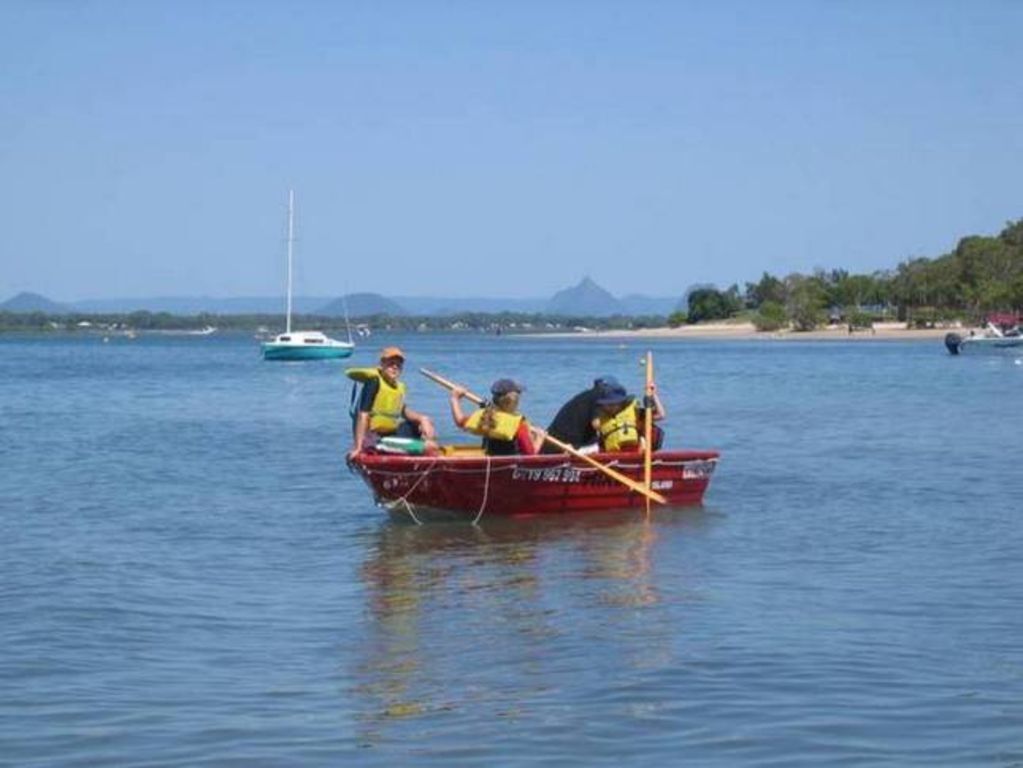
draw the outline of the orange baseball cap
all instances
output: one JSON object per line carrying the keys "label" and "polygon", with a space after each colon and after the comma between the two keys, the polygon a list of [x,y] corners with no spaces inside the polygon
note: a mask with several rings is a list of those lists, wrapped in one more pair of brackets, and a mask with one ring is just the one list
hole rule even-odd
{"label": "orange baseball cap", "polygon": [[395,346],[390,346],[382,349],[380,356],[380,360],[382,361],[393,358],[398,358],[404,361],[405,360],[405,356],[401,349]]}

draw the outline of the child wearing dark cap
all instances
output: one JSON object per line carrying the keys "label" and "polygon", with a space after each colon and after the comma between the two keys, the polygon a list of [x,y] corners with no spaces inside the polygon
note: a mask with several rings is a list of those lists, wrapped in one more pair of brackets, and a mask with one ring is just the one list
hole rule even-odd
{"label": "child wearing dark cap", "polygon": [[[593,424],[598,412],[596,401],[610,391],[621,387],[617,379],[610,375],[605,375],[595,379],[591,388],[578,393],[561,407],[547,429],[549,435],[578,449],[596,450],[595,445],[599,440]],[[552,443],[546,443],[541,449],[543,453],[559,453],[563,450]]]}
{"label": "child wearing dark cap", "polygon": [[[646,409],[642,408],[636,398],[628,394],[620,384],[606,388],[596,399],[597,413],[592,425],[599,438],[600,450],[604,452],[634,452],[642,449],[646,414]],[[661,420],[667,415],[658,395],[654,389],[651,418],[654,423]],[[663,430],[655,424],[652,427],[652,450],[659,450],[663,441]]]}
{"label": "child wearing dark cap", "polygon": [[491,387],[492,401],[468,416],[462,411],[460,401],[466,390],[457,387],[451,390],[450,403],[453,420],[459,428],[482,437],[484,452],[488,455],[528,455],[537,453],[543,440],[543,433],[531,429],[527,421],[518,411],[521,394],[525,387],[511,379],[502,378],[495,381]]}

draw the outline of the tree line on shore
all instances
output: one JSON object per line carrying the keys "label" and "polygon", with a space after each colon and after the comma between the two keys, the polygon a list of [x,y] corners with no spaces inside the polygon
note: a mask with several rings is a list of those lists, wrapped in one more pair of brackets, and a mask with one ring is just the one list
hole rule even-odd
{"label": "tree line on shore", "polygon": [[[855,327],[866,327],[881,319],[897,319],[915,327],[956,320],[978,322],[987,312],[1018,312],[1023,309],[1023,219],[1008,224],[997,236],[970,236],[962,238],[951,252],[933,259],[921,257],[905,260],[896,269],[856,275],[845,270],[817,271],[809,275],[796,273],[780,278],[765,272],[758,282],[732,286],[722,291],[711,287],[695,289],[688,294],[688,311],[671,314],[666,323],[674,326],[747,316],[758,329],[768,331],[791,326],[797,330],[810,330],[834,319]],[[96,314],[1,311],[0,331],[65,331],[69,330],[140,331],[196,330],[212,326],[222,330],[266,333],[280,327],[280,315],[254,314],[227,315],[206,313],[187,316],[145,311]],[[583,329],[606,330],[638,329],[663,326],[666,318],[655,316],[568,317],[543,313],[469,312],[442,316],[373,315],[351,318],[355,329],[414,331],[552,332]],[[294,317],[295,327],[314,328],[330,333],[346,333],[346,320],[335,317],[303,315]]]}
{"label": "tree line on shore", "polygon": [[797,330],[810,330],[832,319],[863,328],[881,319],[897,319],[915,327],[956,320],[977,322],[988,312],[1019,312],[1023,307],[1023,219],[1008,224],[997,236],[969,236],[961,239],[954,250],[935,259],[913,258],[900,263],[896,269],[866,274],[852,274],[844,270],[817,270],[812,275],[793,274],[781,279],[765,272],[757,283],[746,283],[742,290],[737,284],[723,291],[712,288],[695,289],[688,296],[688,311],[669,316],[670,326],[731,318],[746,313],[759,330],[776,330],[790,325]]}

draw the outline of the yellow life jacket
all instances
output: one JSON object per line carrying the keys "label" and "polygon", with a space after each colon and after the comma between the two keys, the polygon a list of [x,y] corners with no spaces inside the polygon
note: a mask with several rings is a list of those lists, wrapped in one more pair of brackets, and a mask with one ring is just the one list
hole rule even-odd
{"label": "yellow life jacket", "polygon": [[486,411],[484,407],[469,415],[464,427],[469,432],[486,437],[492,440],[510,441],[515,439],[518,429],[524,418],[521,414],[513,414],[494,409],[492,412],[494,425],[486,430],[480,423]]}
{"label": "yellow life jacket", "polygon": [[347,368],[344,374],[354,381],[361,383],[365,383],[374,379],[380,378],[380,370],[375,367],[362,367],[358,368]]}
{"label": "yellow life jacket", "polygon": [[345,371],[347,376],[357,382],[366,383],[375,379],[380,382],[376,395],[371,406],[369,427],[370,431],[383,435],[391,434],[398,430],[402,417],[406,391],[406,384],[400,381],[395,385],[391,385],[381,374],[378,368],[350,368]]}
{"label": "yellow life jacket", "polygon": [[609,452],[634,450],[640,441],[640,437],[637,424],[638,416],[637,403],[634,399],[630,404],[613,416],[605,419],[601,419],[598,431],[602,449]]}

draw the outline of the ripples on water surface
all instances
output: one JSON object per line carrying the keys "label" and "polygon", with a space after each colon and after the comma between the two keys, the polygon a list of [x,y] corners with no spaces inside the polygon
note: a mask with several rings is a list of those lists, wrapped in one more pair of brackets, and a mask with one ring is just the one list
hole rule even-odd
{"label": "ripples on water surface", "polygon": [[[263,363],[249,338],[29,339],[0,338],[0,762],[12,765],[580,765],[603,764],[792,765],[1023,765],[1023,588],[1020,448],[1023,365],[1012,358],[951,359],[938,341],[906,343],[653,343],[671,446],[720,448],[724,455],[703,507],[637,515],[416,526],[387,520],[343,462],[349,389],[336,363]],[[372,364],[375,348],[393,340],[407,348],[414,404],[449,424],[443,394],[413,370],[427,364],[481,391],[498,375],[516,375],[528,383],[524,409],[542,422],[596,374],[611,373],[639,388],[641,344],[597,341],[411,336],[375,340],[357,351],[354,364]]]}

